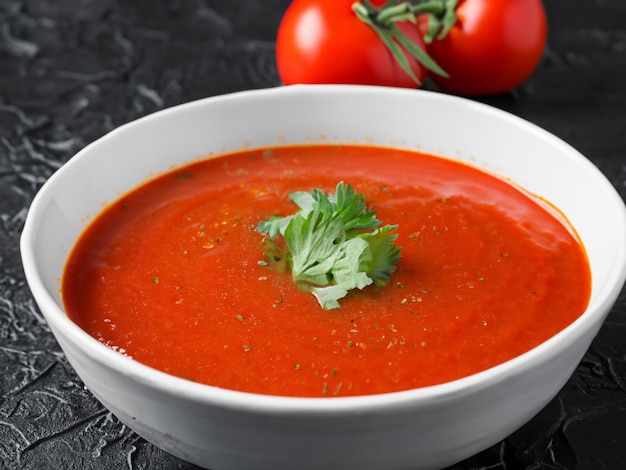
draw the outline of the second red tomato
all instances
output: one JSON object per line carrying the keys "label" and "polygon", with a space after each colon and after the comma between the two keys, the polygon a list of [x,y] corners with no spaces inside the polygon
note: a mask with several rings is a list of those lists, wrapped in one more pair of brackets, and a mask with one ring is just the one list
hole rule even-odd
{"label": "second red tomato", "polygon": [[547,23],[545,11],[541,0],[461,0],[456,10],[458,21],[445,38],[441,40],[435,39],[428,47],[428,54],[449,74],[449,79],[433,75],[434,81],[446,90],[461,94],[474,95],[496,94],[508,91],[516,87],[529,78],[537,67],[542,57],[547,37]]}

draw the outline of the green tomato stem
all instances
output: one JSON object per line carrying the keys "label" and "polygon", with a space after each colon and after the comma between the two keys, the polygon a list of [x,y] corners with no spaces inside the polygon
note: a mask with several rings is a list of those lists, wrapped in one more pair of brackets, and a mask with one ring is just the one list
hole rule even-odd
{"label": "green tomato stem", "polygon": [[375,22],[380,25],[387,25],[389,22],[396,21],[398,17],[406,18],[407,14],[412,15],[411,6],[407,3],[402,3],[394,6],[386,7],[381,8],[377,15],[376,14]]}
{"label": "green tomato stem", "polygon": [[417,25],[417,17],[421,15],[428,15],[428,32],[424,36],[424,40],[428,45],[435,39],[440,40],[445,37],[457,21],[456,10],[459,0],[414,0],[408,1],[390,0],[377,9],[369,0],[357,0],[352,6],[353,11],[359,19],[373,29],[390,52],[398,64],[419,86],[421,83],[411,68],[407,56],[411,56],[428,70],[444,77],[449,75],[430,57],[426,51],[413,42],[398,28],[396,24],[407,21]]}

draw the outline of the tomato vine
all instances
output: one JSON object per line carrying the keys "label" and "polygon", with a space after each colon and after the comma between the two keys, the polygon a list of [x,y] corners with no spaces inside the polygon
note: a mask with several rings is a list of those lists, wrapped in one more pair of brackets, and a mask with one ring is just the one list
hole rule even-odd
{"label": "tomato vine", "polygon": [[436,39],[443,39],[457,22],[456,9],[459,0],[389,0],[379,7],[374,6],[369,0],[358,0],[352,6],[353,10],[358,18],[374,30],[402,68],[420,86],[420,81],[413,72],[407,59],[404,51],[410,54],[420,63],[430,71],[444,77],[448,77],[447,73],[430,57],[426,51],[414,43],[398,28],[396,23],[408,21],[417,25],[419,15],[425,15],[428,20],[426,33],[423,38],[427,44]]}

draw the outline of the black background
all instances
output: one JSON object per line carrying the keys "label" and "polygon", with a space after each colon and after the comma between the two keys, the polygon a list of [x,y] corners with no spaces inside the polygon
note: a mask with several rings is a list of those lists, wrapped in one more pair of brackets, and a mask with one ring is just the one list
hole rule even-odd
{"label": "black background", "polygon": [[[274,38],[288,0],[171,0],[0,0],[0,469],[189,469],[194,467],[159,450],[130,431],[91,396],[66,361],[33,300],[24,279],[18,247],[19,237],[31,198],[50,175],[82,147],[121,124],[154,111],[191,100],[239,90],[280,86],[274,60]],[[626,192],[626,3],[622,0],[545,0],[550,23],[549,42],[542,64],[530,80],[512,93],[481,100],[542,126],[576,147],[598,166],[625,198]],[[573,377],[549,406],[519,431],[492,448],[450,468],[459,469],[541,469],[618,470],[626,467],[626,296],[622,295]]]}

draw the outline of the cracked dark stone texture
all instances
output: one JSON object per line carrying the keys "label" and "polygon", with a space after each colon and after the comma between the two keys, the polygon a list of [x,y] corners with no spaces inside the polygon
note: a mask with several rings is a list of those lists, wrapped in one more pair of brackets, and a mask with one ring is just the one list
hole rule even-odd
{"label": "cracked dark stone texture", "polygon": [[[24,279],[18,247],[19,235],[32,197],[49,176],[82,147],[121,124],[157,110],[202,97],[246,89],[280,86],[273,57],[275,32],[289,0],[244,1],[186,0],[159,1],[141,0],[1,0],[0,11],[0,467],[8,469],[74,469],[147,468],[190,469],[194,467],[152,446],[127,428],[92,397],[66,361],[33,300]],[[563,138],[590,158],[626,198],[626,28],[626,4],[621,0],[595,0],[573,4],[565,0],[545,0],[552,30],[542,66],[528,82],[512,93],[481,100],[528,119]],[[615,470],[625,468],[626,449],[626,296],[622,294],[588,353],[559,395],[527,425],[495,446],[450,468],[454,469],[542,469]]]}

